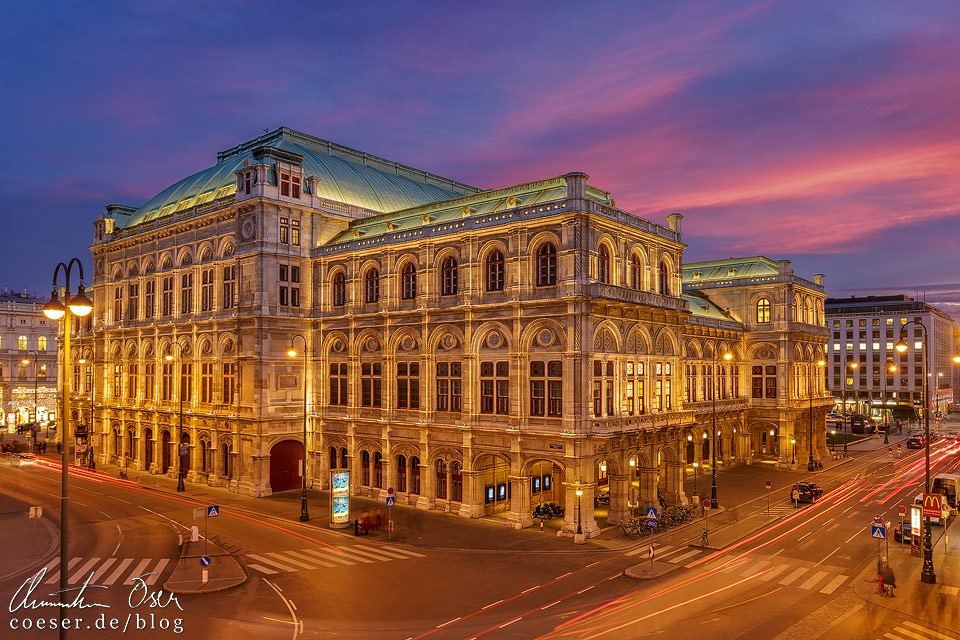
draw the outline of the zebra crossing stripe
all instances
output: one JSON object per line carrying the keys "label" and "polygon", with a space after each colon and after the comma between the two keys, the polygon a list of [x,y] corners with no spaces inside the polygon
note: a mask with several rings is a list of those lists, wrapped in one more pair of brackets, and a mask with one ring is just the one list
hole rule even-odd
{"label": "zebra crossing stripe", "polygon": [[771,580],[779,574],[789,568],[789,565],[783,564],[760,576],[759,580],[763,581],[767,581]]}
{"label": "zebra crossing stripe", "polygon": [[348,562],[355,561],[363,563],[373,563],[373,560],[358,555],[352,556],[345,553],[345,549],[336,549],[319,548],[315,549],[305,550],[307,551],[325,558],[334,559],[347,563]]}
{"label": "zebra crossing stripe", "polygon": [[91,581],[91,583],[98,583],[99,580],[114,563],[116,562],[117,558],[113,557],[106,559],[102,565],[98,568]]}
{"label": "zebra crossing stripe", "polygon": [[389,561],[393,559],[393,558],[363,550],[354,545],[350,547],[338,547],[341,551],[347,554],[360,554],[366,557],[376,559],[374,560]]}
{"label": "zebra crossing stripe", "polygon": [[311,562],[329,568],[335,568],[337,565],[326,562],[322,560],[318,559],[293,551],[285,552],[286,556],[292,556],[296,558]]}
{"label": "zebra crossing stripe", "polygon": [[367,546],[361,545],[356,545],[352,548],[363,550],[388,556],[399,559],[409,559],[409,556],[403,555],[399,553],[386,550],[382,548],[372,548]]}
{"label": "zebra crossing stripe", "polygon": [[310,554],[308,557],[316,556],[324,559],[341,563],[345,565],[355,565],[355,562],[339,556],[339,554],[331,553],[324,555],[317,550],[311,549],[306,549],[302,550],[302,554]]}
{"label": "zebra crossing stripe", "polygon": [[265,564],[276,567],[284,571],[297,571],[297,569],[280,563],[265,557],[254,554],[248,554],[248,557]]}
{"label": "zebra crossing stripe", "polygon": [[722,573],[732,573],[738,569],[742,569],[749,561],[749,558],[741,558],[743,559],[733,561],[730,565],[722,569]]}
{"label": "zebra crossing stripe", "polygon": [[[656,557],[661,559],[664,555],[668,555],[666,551],[674,548],[673,545],[665,545],[655,549]],[[624,554],[631,557],[632,556],[648,552],[648,546],[641,546],[637,548]]]}
{"label": "zebra crossing stripe", "polygon": [[383,548],[386,549],[416,557],[427,557],[426,555],[407,549],[394,546],[395,545],[383,545]]}
{"label": "zebra crossing stripe", "polygon": [[686,559],[698,554],[702,552],[698,549],[675,557],[667,561],[670,563],[677,563],[681,562]]}
{"label": "zebra crossing stripe", "polygon": [[820,592],[828,595],[833,593],[848,577],[845,575],[838,575],[822,589],[821,588]]}
{"label": "zebra crossing stripe", "polygon": [[927,628],[915,623],[911,621],[904,621],[904,625],[920,630],[930,635],[943,640],[957,640],[955,636],[949,636]]}
{"label": "zebra crossing stripe", "polygon": [[811,577],[800,585],[799,588],[804,590],[808,590],[812,588],[828,575],[828,571],[819,571]]}
{"label": "zebra crossing stripe", "polygon": [[801,567],[797,569],[779,582],[780,585],[787,586],[791,584],[802,575],[807,572],[806,568]]}
{"label": "zebra crossing stripe", "polygon": [[152,571],[153,574],[144,580],[147,585],[153,585],[157,580],[164,569],[169,562],[169,559],[160,559],[157,564]]}
{"label": "zebra crossing stripe", "polygon": [[301,561],[295,560],[285,555],[275,552],[266,552],[265,555],[271,556],[289,564],[310,570],[313,570],[317,568],[316,564],[311,565]]}
{"label": "zebra crossing stripe", "polygon": [[99,562],[102,558],[96,557],[90,559],[85,563],[69,577],[68,582],[70,584],[75,584],[82,576],[86,575],[90,568]]}
{"label": "zebra crossing stripe", "polygon": [[767,566],[770,562],[766,560],[760,560],[749,568],[743,571],[740,575],[742,577],[747,577],[754,574],[758,571]]}
{"label": "zebra crossing stripe", "polygon": [[[55,570],[50,576],[43,584],[53,584],[57,582],[59,578],[59,570]],[[81,558],[77,557],[70,560],[68,564],[68,571],[72,570],[75,565],[80,562]]]}
{"label": "zebra crossing stripe", "polygon": [[150,562],[150,559],[144,559],[137,565],[133,572],[131,572],[123,584],[126,585],[130,585],[134,584],[133,578],[141,576],[145,571]]}
{"label": "zebra crossing stripe", "polygon": [[247,567],[261,572],[267,575],[277,574],[278,572],[271,569],[266,568],[258,564],[252,563],[247,565]]}
{"label": "zebra crossing stripe", "polygon": [[127,567],[133,562],[133,558],[125,558],[118,566],[116,570],[102,583],[108,586],[114,584],[119,578]]}

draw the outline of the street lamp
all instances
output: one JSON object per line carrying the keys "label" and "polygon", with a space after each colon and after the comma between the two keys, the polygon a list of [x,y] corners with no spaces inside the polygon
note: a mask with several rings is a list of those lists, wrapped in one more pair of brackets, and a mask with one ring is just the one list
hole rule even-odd
{"label": "street lamp", "polygon": [[[712,436],[711,459],[712,474],[711,495],[711,501],[713,508],[718,508],[717,483],[716,444],[717,444],[716,437],[717,432],[716,421],[717,409],[716,404],[719,393],[718,356],[716,348],[713,351],[714,366],[713,373],[715,382],[714,386],[712,416]],[[729,362],[732,358],[734,354],[726,352],[721,355],[724,360]]]}
{"label": "street lamp", "polygon": [[[25,355],[33,354],[34,358],[33,362],[34,366],[34,426],[37,427],[39,422],[38,401],[38,377],[40,369],[38,361],[39,353],[34,350],[24,351]],[[30,360],[25,356],[21,361],[24,366],[30,364]],[[49,424],[47,427],[47,437],[49,437]],[[45,369],[45,364],[43,368]]]}
{"label": "street lamp", "polygon": [[[926,373],[928,365],[928,331],[921,319],[913,319],[901,325],[899,340],[894,347],[900,353],[905,353],[908,347],[905,341],[906,327],[910,324],[917,324],[922,328],[923,338],[922,348],[923,386],[925,449],[925,493],[931,493],[930,466],[930,435],[929,412],[929,391]],[[920,580],[924,583],[935,584],[936,580],[932,557],[932,544],[930,530],[931,525],[929,516],[924,518],[923,561]]]}
{"label": "street lamp", "polygon": [[[184,377],[183,348],[179,342],[172,342],[171,345],[176,346],[178,350],[177,359],[180,366],[180,383],[178,388],[179,402],[179,434],[177,440],[178,447],[177,464],[177,475],[178,479],[177,492],[185,492],[184,477],[184,470],[183,459],[188,453],[186,445],[182,442],[183,436],[183,417],[184,387],[185,375]],[[164,356],[168,362],[173,361],[175,356],[169,353]]]}
{"label": "street lamp", "polygon": [[[86,295],[84,290],[82,265],[78,259],[72,257],[66,265],[62,261],[56,265],[54,273],[51,299],[45,304],[42,310],[45,316],[53,321],[63,319],[62,367],[58,368],[62,372],[70,372],[70,337],[72,326],[71,320],[73,315],[81,317],[87,316],[93,309],[93,304]],[[68,598],[74,598],[68,592],[69,530],[68,455],[70,432],[70,399],[68,391],[69,387],[64,386],[59,434],[61,442],[61,488],[60,521],[59,596],[58,619],[59,637],[63,640],[67,637],[64,621],[68,606]],[[76,295],[71,295],[71,271],[75,264],[79,271],[79,284]],[[65,278],[64,303],[58,300],[57,281],[61,268]],[[69,377],[65,374],[61,376],[64,381]]]}
{"label": "street lamp", "polygon": [[303,342],[304,346],[303,357],[303,384],[304,406],[303,438],[304,456],[303,460],[302,477],[301,511],[299,519],[302,523],[309,520],[307,500],[307,452],[308,448],[307,443],[308,404],[307,386],[308,356],[308,348],[306,339],[303,335],[298,334],[292,337],[290,346],[287,352],[288,356],[292,358],[297,356],[297,352],[294,347],[294,342],[296,338],[300,338]]}
{"label": "street lamp", "polygon": [[694,472],[694,476],[693,495],[696,496],[697,494],[697,483],[698,469],[699,465],[696,461],[693,462]]}
{"label": "street lamp", "polygon": [[835,440],[836,430],[832,428],[831,433],[831,451],[835,453]]}
{"label": "street lamp", "polygon": [[582,535],[581,516],[581,499],[583,492],[578,482],[576,488],[575,493],[577,497],[577,534],[578,536]]}
{"label": "street lamp", "polygon": [[[842,417],[843,452],[843,457],[848,458],[848,445],[846,435],[846,419]],[[847,356],[846,367],[853,371],[858,367],[858,363],[851,356]],[[844,372],[843,385],[844,411],[846,411],[846,368]],[[852,411],[849,415],[851,423],[851,433],[852,431]]]}
{"label": "street lamp", "polygon": [[[818,376],[813,375],[815,370],[811,362],[810,373],[810,387],[808,392],[809,400],[809,431],[808,438],[809,448],[808,471],[812,473],[815,469],[813,454],[813,395],[815,391],[816,380]],[[825,367],[825,362],[822,358],[816,362],[816,367]]]}
{"label": "street lamp", "polygon": [[90,397],[90,423],[88,431],[88,451],[87,466],[92,469],[95,468],[93,445],[94,421],[94,392],[96,376],[92,370],[93,364],[94,352],[92,347],[83,347],[81,350],[81,356],[78,361],[81,364],[86,365],[87,361],[85,354],[89,351],[91,368],[90,389],[87,390]]}
{"label": "street lamp", "polygon": [[883,382],[883,402],[882,415],[884,427],[884,444],[889,444],[889,424],[887,418],[887,402],[888,404],[886,385],[887,374],[894,374],[897,370],[896,365],[890,364],[884,373]]}
{"label": "street lamp", "polygon": [[791,465],[795,465],[796,463],[796,440],[795,438],[791,438],[792,451],[791,464]]}

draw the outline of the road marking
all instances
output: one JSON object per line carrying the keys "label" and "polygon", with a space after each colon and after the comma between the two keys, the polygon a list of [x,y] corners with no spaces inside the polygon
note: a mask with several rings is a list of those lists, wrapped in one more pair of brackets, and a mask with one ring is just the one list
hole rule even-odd
{"label": "road marking", "polygon": [[281,590],[268,580],[264,579],[264,581],[275,590],[287,606],[293,620],[294,630],[292,638],[295,640],[298,634],[302,632],[302,624],[298,620],[295,611],[291,606],[291,602],[281,593]]}
{"label": "road marking", "polygon": [[501,629],[522,619],[522,616],[514,619],[499,626],[498,629]]}
{"label": "road marking", "polygon": [[393,546],[395,545],[382,545],[382,548],[405,554],[416,557],[427,557],[426,555],[404,548]]}
{"label": "road marking", "polygon": [[123,536],[122,531],[119,524],[117,524],[118,540],[117,544],[113,552],[112,552],[111,556],[115,556],[123,540]]}
{"label": "road marking", "polygon": [[79,568],[73,575],[69,577],[68,583],[73,584],[79,580],[81,576],[86,574],[89,569],[99,562],[102,558],[96,557],[90,559]]}
{"label": "road marking", "polygon": [[357,546],[351,546],[349,547],[339,547],[342,552],[355,555],[359,555],[381,561],[390,561],[395,558],[384,555],[382,555],[361,549]]}
{"label": "road marking", "polygon": [[143,559],[137,566],[132,573],[128,575],[127,579],[122,583],[125,585],[130,585],[134,584],[133,578],[141,576],[149,563],[150,563],[150,559]]}
{"label": "road marking", "polygon": [[332,568],[336,568],[337,565],[326,562],[297,552],[291,551],[287,551],[285,555],[291,556],[305,560],[325,567]]}
{"label": "road marking", "polygon": [[561,601],[562,600],[558,600],[554,602],[544,606],[540,608],[540,610],[544,610],[553,606],[560,603]]}
{"label": "road marking", "polygon": [[277,574],[278,572],[267,568],[255,563],[252,563],[245,565],[249,568],[257,570],[267,575]]}
{"label": "road marking", "polygon": [[750,562],[750,558],[743,558],[734,562],[729,566],[725,567],[721,572],[727,573],[731,573],[739,568],[741,568],[745,565]]}
{"label": "road marking", "polygon": [[[660,547],[655,550],[657,556],[661,557],[670,549],[674,549],[673,545],[665,545]],[[648,546],[642,546],[638,548],[624,554],[628,556],[633,556],[641,553],[648,552]]]}
{"label": "road marking", "polygon": [[[927,640],[928,636],[915,633],[901,627],[895,627],[894,631],[907,636],[916,640]],[[927,629],[923,629],[923,631],[927,632]],[[888,633],[884,635],[889,635]]]}
{"label": "road marking", "polygon": [[103,583],[103,584],[108,586],[114,584],[121,575],[129,565],[133,562],[133,558],[126,558],[121,561],[117,568]]}
{"label": "road marking", "polygon": [[577,595],[581,594],[593,588],[597,585],[591,585],[575,593]]}
{"label": "road marking", "polygon": [[358,549],[399,559],[409,559],[409,556],[403,555],[394,551],[390,551],[380,548],[375,548],[369,547],[362,545],[356,545],[352,548]]}
{"label": "road marking", "polygon": [[568,572],[564,574],[555,578],[555,580],[559,580],[567,576],[571,575],[572,572]]}
{"label": "road marking", "polygon": [[439,629],[449,625],[460,620],[461,618],[462,617],[458,617],[437,626],[435,628]]}
{"label": "road marking", "polygon": [[835,549],[817,563],[815,566],[818,566],[823,563],[835,553],[843,547],[838,547]]}
{"label": "road marking", "polygon": [[801,536],[797,541],[798,542],[809,536],[813,534],[813,532],[811,531]]}
{"label": "road marking", "polygon": [[838,575],[822,589],[821,588],[820,592],[828,595],[833,593],[848,577],[844,575]]}
{"label": "road marking", "polygon": [[[50,577],[43,584],[53,584],[57,582],[59,577],[59,569],[52,573]],[[77,557],[70,560],[67,568],[69,572],[75,565],[80,562],[81,558]]]}
{"label": "road marking", "polygon": [[303,549],[302,553],[311,555],[312,556],[318,556],[325,559],[341,563],[345,565],[355,565],[356,563],[340,556],[340,554],[333,553],[323,554],[321,550],[317,549]]}
{"label": "road marking", "polygon": [[495,602],[489,604],[481,608],[481,610],[484,610],[494,606],[503,602],[503,599],[502,599]]}
{"label": "road marking", "polygon": [[677,563],[681,562],[685,559],[689,558],[702,552],[700,549],[697,549],[681,555],[674,557],[667,561],[670,563]]}
{"label": "road marking", "polygon": [[948,595],[956,595],[960,592],[960,588],[951,586],[943,586],[941,590]]}
{"label": "road marking", "polygon": [[147,585],[153,585],[157,580],[164,569],[169,562],[169,559],[160,559],[157,564],[152,571],[153,575],[149,576],[145,581]]}
{"label": "road marking", "polygon": [[825,577],[829,574],[825,571],[819,571],[806,581],[799,586],[800,589],[807,590],[811,589]]}
{"label": "road marking", "polygon": [[943,640],[955,640],[954,636],[948,636],[932,630],[915,623],[911,621],[904,621],[903,625],[919,629],[929,634],[942,639]]}
{"label": "road marking", "polygon": [[759,580],[764,581],[768,581],[772,579],[779,574],[789,568],[789,565],[784,564],[776,567],[765,573],[759,577]]}
{"label": "road marking", "polygon": [[802,575],[807,572],[806,568],[801,567],[797,569],[782,580],[778,583],[784,586],[788,586]]}
{"label": "road marking", "polygon": [[[319,560],[314,564],[310,564],[297,560],[291,559],[288,555],[275,552],[265,552],[265,555],[271,556],[289,564],[310,570],[313,570],[317,568],[316,564],[322,564]],[[326,563],[322,563],[328,566],[333,566]]]}
{"label": "road marking", "polygon": [[521,594],[524,594],[529,592],[533,590],[538,588],[541,585],[536,585],[534,586],[529,588],[521,592]]}
{"label": "road marking", "polygon": [[771,562],[764,560],[759,561],[748,569],[747,569],[740,574],[741,577],[746,577],[760,570]]}
{"label": "road marking", "polygon": [[847,544],[855,538],[866,529],[866,526],[865,526],[859,530],[852,536],[845,541],[845,544]]}
{"label": "road marking", "polygon": [[297,571],[297,569],[277,562],[268,558],[261,556],[253,554],[248,554],[248,557],[268,565],[274,566],[284,571]]}
{"label": "road marking", "polygon": [[353,561],[370,564],[375,561],[359,554],[349,555],[345,549],[338,549],[336,548],[330,549],[323,547],[320,548],[308,550],[312,553],[326,557],[328,556],[322,554],[329,554],[333,560],[333,557],[340,559],[346,562]]}

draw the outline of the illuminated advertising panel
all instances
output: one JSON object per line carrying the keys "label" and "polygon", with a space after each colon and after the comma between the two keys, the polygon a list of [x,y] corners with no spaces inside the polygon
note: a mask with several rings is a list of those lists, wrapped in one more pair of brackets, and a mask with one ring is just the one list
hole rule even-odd
{"label": "illuminated advertising panel", "polygon": [[350,495],[349,470],[331,471],[331,525],[347,525],[350,521]]}

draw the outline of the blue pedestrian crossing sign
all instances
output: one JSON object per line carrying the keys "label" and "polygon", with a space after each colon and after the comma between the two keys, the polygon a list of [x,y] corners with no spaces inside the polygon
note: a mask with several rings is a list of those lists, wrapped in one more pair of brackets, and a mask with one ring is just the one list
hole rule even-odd
{"label": "blue pedestrian crossing sign", "polygon": [[395,506],[395,502],[396,498],[395,497],[391,495],[386,497],[386,505],[387,507],[391,507]]}
{"label": "blue pedestrian crossing sign", "polygon": [[656,508],[651,507],[646,510],[646,518],[649,520],[656,520],[658,513]]}
{"label": "blue pedestrian crossing sign", "polygon": [[872,538],[880,540],[885,540],[885,527],[881,526],[873,525],[872,527],[871,536]]}
{"label": "blue pedestrian crossing sign", "polygon": [[212,505],[207,507],[207,517],[218,517],[220,514],[220,509],[218,505]]}

